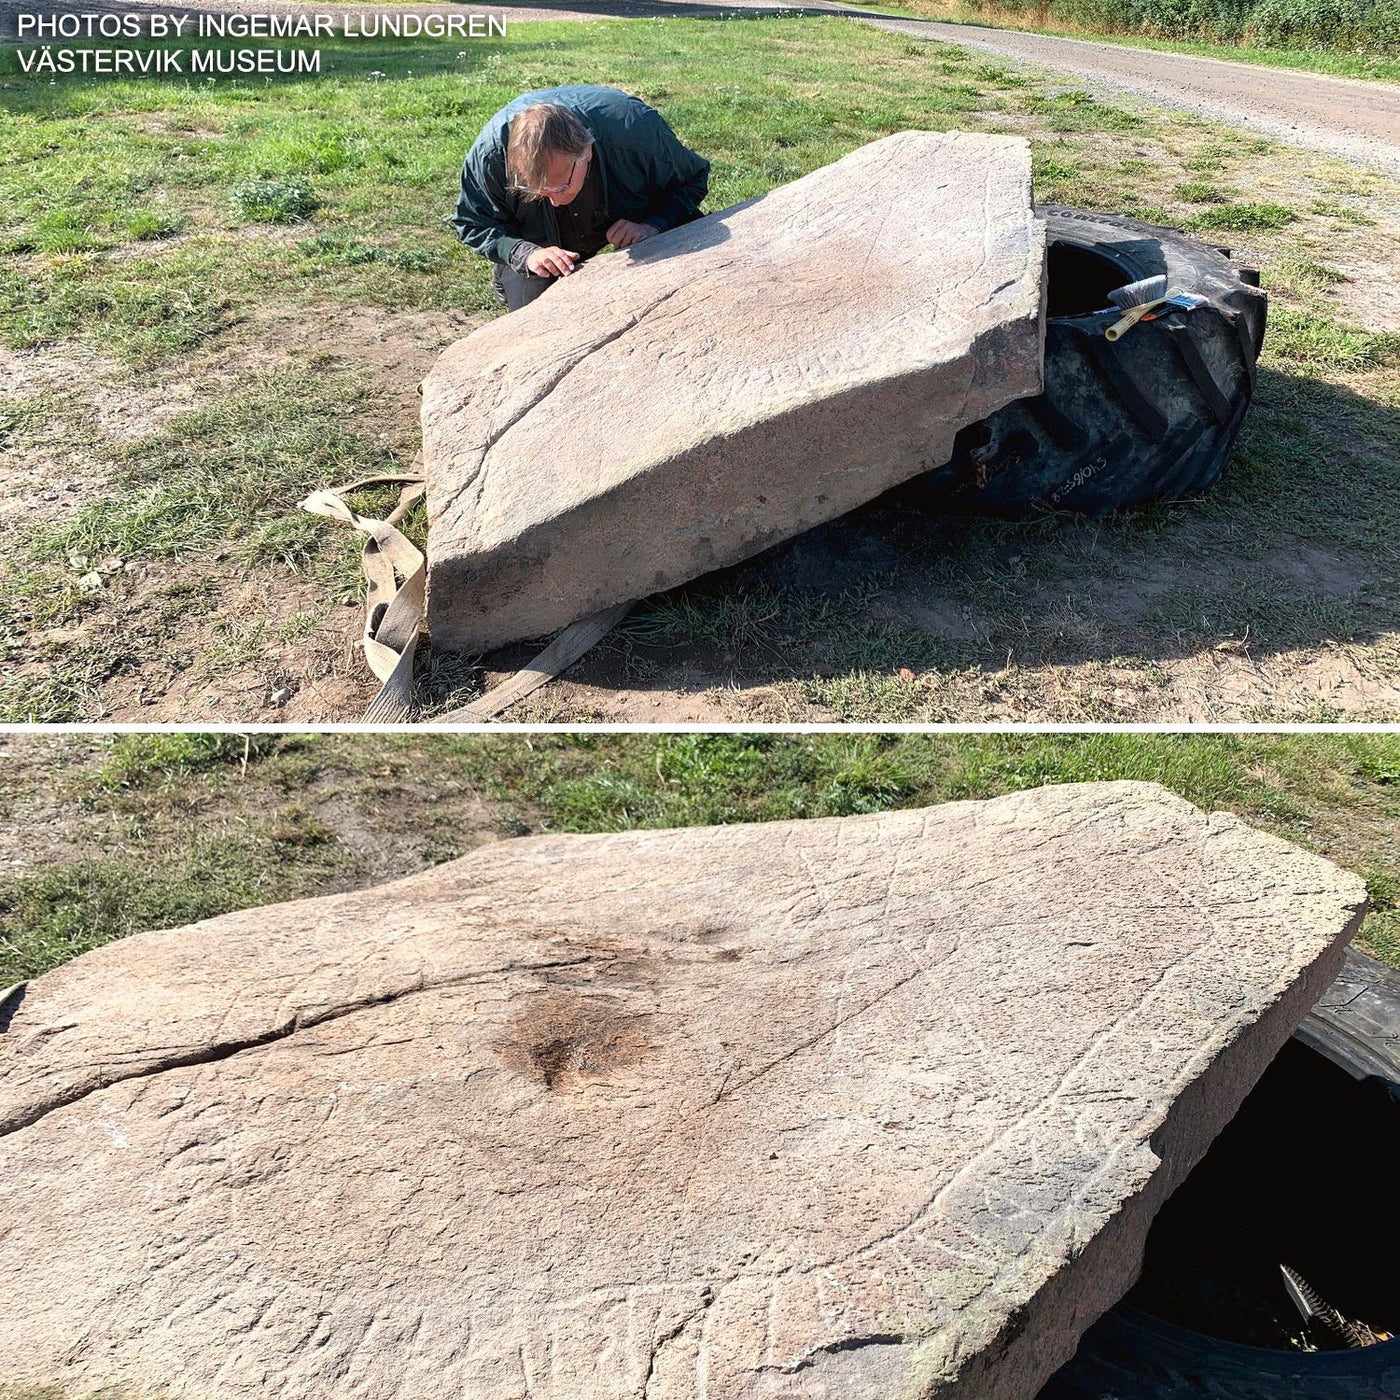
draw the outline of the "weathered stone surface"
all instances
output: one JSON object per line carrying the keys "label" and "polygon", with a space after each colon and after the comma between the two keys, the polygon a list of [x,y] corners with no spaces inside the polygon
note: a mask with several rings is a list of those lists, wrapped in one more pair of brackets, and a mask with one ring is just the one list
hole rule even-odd
{"label": "weathered stone surface", "polygon": [[435,645],[477,649],[544,634],[577,618],[739,561],[948,460],[956,430],[1041,387],[1043,227],[1032,217],[1029,146],[1021,137],[905,132],[879,141],[772,193],[587,265],[531,306],[488,325],[447,350],[423,385],[422,422],[430,523],[429,624]]}
{"label": "weathered stone surface", "polygon": [[1044,789],[984,803],[834,820],[505,842],[380,889],[254,911],[112,944],[36,981],[0,1013],[0,1381],[169,1388],[174,1396],[590,1400],[903,1400],[916,1396],[1026,1400],[1133,1278],[1147,1223],[1335,972],[1365,899],[1361,882],[1316,857],[1145,784]]}

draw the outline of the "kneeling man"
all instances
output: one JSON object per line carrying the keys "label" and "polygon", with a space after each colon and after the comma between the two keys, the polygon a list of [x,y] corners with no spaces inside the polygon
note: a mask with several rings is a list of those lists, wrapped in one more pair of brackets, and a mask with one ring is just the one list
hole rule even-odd
{"label": "kneeling man", "polygon": [[526,93],[495,114],[472,145],[464,163],[454,224],[462,241],[494,262],[493,279],[498,298],[512,311],[530,302],[608,244],[623,249],[697,217],[708,187],[709,162],[683,146],[658,112],[637,99],[609,87],[574,85]]}

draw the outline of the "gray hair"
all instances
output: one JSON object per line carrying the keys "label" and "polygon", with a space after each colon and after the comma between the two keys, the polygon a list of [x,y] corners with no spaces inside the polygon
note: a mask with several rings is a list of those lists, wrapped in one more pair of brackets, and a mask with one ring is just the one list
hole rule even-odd
{"label": "gray hair", "polygon": [[552,103],[538,103],[523,109],[511,120],[506,151],[507,171],[515,187],[527,194],[545,182],[551,157],[562,155],[578,160],[587,152],[593,141],[592,135],[575,114],[563,107]]}

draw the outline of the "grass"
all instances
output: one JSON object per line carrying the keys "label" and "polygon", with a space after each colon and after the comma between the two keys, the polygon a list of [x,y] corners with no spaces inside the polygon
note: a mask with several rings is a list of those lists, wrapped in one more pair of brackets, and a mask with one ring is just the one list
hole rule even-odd
{"label": "grass", "polygon": [[264,175],[237,183],[233,188],[230,201],[239,217],[245,221],[275,224],[302,222],[309,218],[321,204],[307,186],[284,183]]}
{"label": "grass", "polygon": [[1222,204],[1228,202],[1228,196],[1213,185],[1200,181],[1190,181],[1176,187],[1174,193],[1176,197],[1184,202],[1193,203]]}
{"label": "grass", "polygon": [[167,852],[154,871],[145,855],[108,856],[100,860],[79,860],[39,875],[10,881],[0,897],[0,923],[8,929],[0,943],[9,971],[25,977],[38,967],[54,966],[112,939],[150,927],[168,927],[291,896],[309,876],[335,871],[339,852],[326,830],[290,806],[267,822],[251,824],[238,832],[217,832],[194,840],[178,853]]}
{"label": "grass", "polygon": [[209,268],[187,248],[167,256],[136,257],[117,268],[93,255],[104,245],[86,233],[81,247],[53,249],[41,225],[36,225],[37,235],[25,251],[63,254],[30,265],[30,280],[12,257],[10,270],[0,271],[0,326],[12,346],[25,349],[80,336],[109,347],[135,368],[149,368],[201,347],[233,324],[232,303],[208,275]]}
{"label": "grass", "polygon": [[[1064,617],[1062,599],[1103,593],[1157,558],[1208,556],[1243,564],[1290,529],[1337,553],[1370,552],[1376,589],[1345,633],[1385,677],[1376,649],[1397,627],[1379,592],[1393,570],[1396,370],[1387,338],[1349,326],[1326,299],[1347,284],[1347,247],[1363,256],[1379,182],[1179,115],[1123,106],[1032,79],[958,50],[828,18],[519,25],[496,44],[328,44],[323,75],[275,82],[37,81],[9,71],[0,90],[1,337],[40,381],[0,410],[0,441],[33,479],[81,478],[0,550],[0,720],[350,719],[373,689],[342,682],[359,587],[350,532],[294,511],[309,488],[407,464],[416,448],[416,382],[437,347],[493,311],[483,262],[460,249],[445,228],[465,144],[484,118],[520,89],[580,79],[618,83],[661,107],[684,140],[712,158],[711,208],[740,201],[903,127],[1011,131],[1030,137],[1039,198],[1200,228],[1261,258],[1275,305],[1260,398],[1223,492],[1200,511],[1157,512],[1089,527],[902,520],[876,510],[851,528],[891,558],[822,589],[796,589],[758,566],[648,601],[600,659],[630,680],[673,689],[682,656],[714,686],[763,687],[777,717],[1136,719],[1168,714],[1180,662],[1242,634],[1290,636],[1317,650],[1346,640],[1323,625],[1336,599],[1302,609],[1318,626],[1304,637],[1279,606],[1226,615],[1211,635],[1142,634],[1143,612]],[[418,678],[424,703],[459,704],[481,683],[475,659],[427,654]],[[969,616],[953,631],[907,617],[909,594]],[[296,682],[290,708],[268,714],[263,699],[286,675]],[[594,713],[595,700],[540,697],[565,717]],[[1336,480],[1317,482],[1308,461],[1325,441]],[[1306,704],[1275,685],[1277,717],[1296,718]],[[1261,187],[1260,166],[1295,187]],[[368,494],[358,504],[386,508],[393,493]],[[191,712],[188,683],[198,675],[200,710]],[[128,414],[95,411],[105,396]]]}
{"label": "grass", "polygon": [[1329,218],[1341,220],[1359,227],[1374,227],[1376,221],[1358,210],[1340,205],[1335,200],[1313,200],[1309,212]]}
{"label": "grass", "polygon": [[1298,220],[1298,213],[1285,206],[1268,203],[1250,203],[1236,204],[1217,202],[1215,207],[1200,212],[1189,221],[1192,230],[1203,231],[1257,232],[1279,229]]}
{"label": "grass", "polygon": [[[138,604],[145,626],[158,637],[184,628],[195,597],[217,606],[217,572],[233,570],[241,574],[272,568],[312,576],[330,600],[355,599],[359,591],[358,547],[347,532],[327,539],[323,525],[292,508],[300,497],[331,480],[394,469],[394,458],[350,426],[369,393],[349,377],[306,372],[254,378],[237,392],[170,421],[163,429],[115,450],[109,479],[114,489],[52,525],[38,523],[25,538],[23,576],[0,604],[0,654],[22,652],[49,669],[49,688],[0,684],[0,710],[7,718],[41,722],[67,718],[85,705],[85,688],[72,678],[83,666],[101,666],[111,641],[75,648],[62,628],[102,617],[133,585],[124,567],[139,562],[146,577],[167,579]],[[372,501],[362,492],[358,504],[371,509]],[[98,586],[82,586],[97,570]]]}
{"label": "grass", "polygon": [[[489,115],[524,88],[574,80],[611,81],[663,105],[680,134],[715,161],[711,206],[731,204],[827,162],[872,135],[916,123],[943,127],[982,102],[976,83],[900,84],[928,64],[894,54],[896,40],[835,22],[720,25],[677,21],[666,25],[527,25],[525,38],[500,45],[342,41],[322,46],[328,72],[302,80],[217,83],[41,81],[18,74],[11,54],[1,127],[7,155],[0,167],[0,199],[10,213],[9,251],[36,258],[0,281],[0,333],[20,347],[70,336],[78,326],[116,355],[150,364],[163,348],[129,332],[217,283],[230,304],[250,298],[317,293],[400,305],[492,307],[484,263],[461,249],[444,226],[466,144]],[[131,260],[114,288],[111,261],[92,255],[126,249],[137,240],[122,224],[133,198],[181,223],[189,236],[158,261]],[[347,243],[413,254],[409,264],[345,257]],[[209,340],[220,327],[207,305],[190,316],[189,337]],[[289,243],[274,225],[291,220],[314,236]],[[171,339],[170,354],[190,347]]]}
{"label": "grass", "polygon": [[1341,271],[1305,254],[1280,258],[1272,267],[1271,285],[1295,297],[1305,297],[1310,293],[1326,292],[1352,280]]}
{"label": "grass", "polygon": [[118,482],[124,489],[116,509],[107,501],[80,511],[60,528],[39,532],[32,545],[39,561],[75,555],[164,558],[232,543],[248,565],[276,560],[293,567],[304,561],[313,532],[285,512],[294,499],[348,469],[366,475],[394,464],[345,426],[363,403],[364,391],[347,380],[309,373],[256,380],[246,390],[182,417],[118,454]]}
{"label": "grass", "polygon": [[236,764],[244,774],[249,760],[275,751],[275,745],[266,739],[212,732],[173,732],[115,740],[103,754],[90,775],[94,793],[149,790],[158,783],[167,787],[195,776]]}
{"label": "grass", "polygon": [[0,877],[0,986],[39,974],[88,949],[146,927],[166,927],[228,910],[376,882],[436,863],[491,839],[543,831],[588,832],[843,815],[990,796],[1047,784],[1122,779],[1159,781],[1203,808],[1229,810],[1363,875],[1374,897],[1359,946],[1400,966],[1400,737],[1389,735],[792,735],[736,733],[653,736],[257,736],[165,735],[66,740],[10,739],[0,775],[0,811],[14,832],[41,818],[48,845],[41,857],[28,847],[22,871]]}

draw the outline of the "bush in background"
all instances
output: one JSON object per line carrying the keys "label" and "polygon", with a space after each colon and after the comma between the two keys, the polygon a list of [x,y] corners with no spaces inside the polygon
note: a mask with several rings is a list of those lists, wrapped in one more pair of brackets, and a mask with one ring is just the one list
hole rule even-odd
{"label": "bush in background", "polygon": [[964,0],[965,9],[990,16],[996,14],[1039,25],[1067,25],[1089,30],[1177,40],[1252,44],[1266,47],[1328,49],[1400,56],[1400,0]]}

